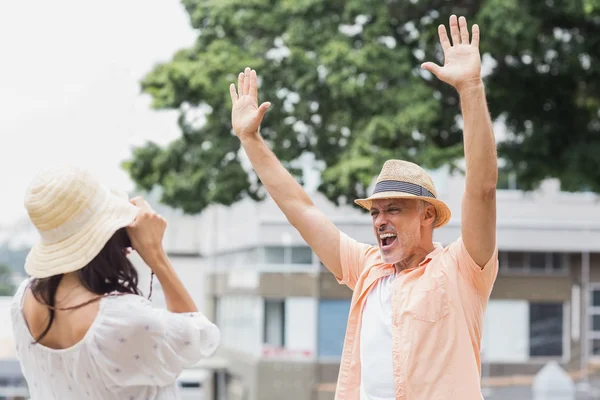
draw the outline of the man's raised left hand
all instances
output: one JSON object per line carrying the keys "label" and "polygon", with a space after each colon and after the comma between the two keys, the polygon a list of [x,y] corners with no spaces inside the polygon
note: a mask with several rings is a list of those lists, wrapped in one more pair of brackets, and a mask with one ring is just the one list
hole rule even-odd
{"label": "man's raised left hand", "polygon": [[452,15],[449,21],[452,44],[448,37],[446,29],[444,25],[438,26],[438,32],[444,55],[444,65],[440,66],[431,62],[425,62],[420,66],[429,71],[439,79],[453,86],[459,91],[472,85],[477,85],[481,83],[481,59],[479,51],[479,27],[475,23],[472,27],[472,35],[470,39],[466,18],[461,16],[458,20],[456,15]]}

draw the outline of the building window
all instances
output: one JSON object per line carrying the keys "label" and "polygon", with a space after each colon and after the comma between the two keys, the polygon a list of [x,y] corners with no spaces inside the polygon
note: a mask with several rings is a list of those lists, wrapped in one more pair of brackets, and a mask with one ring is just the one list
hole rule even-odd
{"label": "building window", "polygon": [[342,353],[348,316],[350,308],[350,299],[343,300],[320,300],[318,307],[318,326],[317,330],[318,354],[319,357],[331,357],[340,358]]}
{"label": "building window", "polygon": [[595,333],[600,333],[600,315],[591,315],[592,319],[591,330]]}
{"label": "building window", "polygon": [[549,253],[537,252],[533,253],[529,253],[529,265],[532,271],[537,271],[542,272],[546,269],[548,262],[548,257]]}
{"label": "building window", "polygon": [[[491,299],[488,304],[484,318],[482,342],[482,363],[525,363],[533,359],[541,357],[548,358],[562,358],[568,352],[564,345],[568,340],[568,328],[570,324],[566,317],[565,303],[559,302],[529,302],[525,300],[513,299],[509,300]],[[506,326],[511,326],[507,331]]]}
{"label": "building window", "polygon": [[590,354],[593,356],[599,356],[600,354],[600,339],[595,339],[595,338],[591,340],[591,345]]}
{"label": "building window", "polygon": [[276,246],[267,246],[264,250],[265,264],[285,264],[285,254],[284,247]]}
{"label": "building window", "polygon": [[225,252],[213,255],[211,262],[215,267],[220,268],[227,269],[233,266],[253,266],[259,262],[259,248],[248,248],[237,251],[229,252]]}
{"label": "building window", "polygon": [[600,356],[600,286],[596,286],[591,288],[590,295],[590,306],[588,310],[589,320],[589,328],[591,343],[590,350],[590,354],[594,356]]}
{"label": "building window", "polygon": [[502,252],[499,254],[500,264],[505,266],[511,269],[523,269],[526,265],[525,253],[521,252]]}
{"label": "building window", "polygon": [[310,247],[303,246],[290,247],[291,255],[291,264],[312,264],[312,259],[313,253]]}
{"label": "building window", "polygon": [[264,320],[263,339],[263,343],[267,345],[280,348],[285,346],[285,300],[278,300],[264,299]]}
{"label": "building window", "polygon": [[564,322],[563,311],[563,303],[535,303],[531,302],[529,308],[530,340],[529,352],[531,357],[562,357],[563,353]]}
{"label": "building window", "polygon": [[569,257],[568,253],[547,252],[524,252],[502,251],[499,254],[499,264],[502,271],[529,273],[541,273],[545,274],[560,273],[564,273],[568,271],[569,265]]}
{"label": "building window", "polygon": [[265,264],[312,264],[312,250],[306,246],[267,246],[264,248],[265,260]]}
{"label": "building window", "polygon": [[251,354],[259,354],[262,348],[261,344],[263,332],[263,324],[261,319],[263,304],[262,298],[255,296],[240,295],[242,296],[221,296],[215,300],[215,324],[220,328],[221,338],[221,347]]}

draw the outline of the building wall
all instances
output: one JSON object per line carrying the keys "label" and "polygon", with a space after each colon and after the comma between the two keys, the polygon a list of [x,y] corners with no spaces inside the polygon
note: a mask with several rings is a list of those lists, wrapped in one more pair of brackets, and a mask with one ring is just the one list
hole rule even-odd
{"label": "building wall", "polygon": [[257,399],[264,400],[312,400],[313,391],[316,380],[316,371],[315,364],[311,362],[302,363],[298,362],[272,361],[262,361],[258,364],[257,395]]}
{"label": "building wall", "polygon": [[571,298],[571,292],[572,278],[570,275],[564,276],[529,276],[507,275],[500,274],[496,281],[490,299],[520,299],[534,301],[569,301]]}
{"label": "building wall", "polygon": [[[564,323],[563,327],[564,345],[564,357],[556,358],[567,370],[576,371],[582,369],[582,356],[584,349],[581,344],[585,337],[585,322],[590,310],[589,305],[592,301],[591,295],[586,299],[583,295],[586,286],[582,284],[581,268],[582,258],[581,254],[574,253],[569,258],[569,269],[568,274],[551,276],[545,275],[535,275],[501,274],[498,278],[490,300],[524,300],[537,303],[552,302],[564,302]],[[536,373],[549,358],[538,357],[521,362],[491,362],[487,371],[491,376],[501,375],[530,374]],[[600,295],[600,254],[595,253],[590,256],[590,277],[589,286],[597,288]],[[588,347],[592,361],[599,359],[593,353],[600,354],[600,348],[593,350],[593,340],[590,338]],[[595,334],[590,332],[588,338]],[[600,315],[600,310],[596,312]]]}
{"label": "building wall", "polygon": [[229,359],[232,366],[229,372],[230,389],[228,393],[228,400],[312,400],[316,398],[333,399],[333,392],[319,394],[317,389],[320,384],[329,385],[337,380],[339,363],[302,362],[263,360],[253,359],[240,353],[221,349],[220,355]]}
{"label": "building wall", "polygon": [[230,281],[229,273],[215,273],[207,275],[205,279],[207,295],[215,295],[219,296],[239,294],[256,295],[269,298],[281,298],[291,296],[305,296],[338,299],[351,298],[352,292],[347,286],[339,284],[331,273],[327,271],[319,271],[318,273],[310,272],[274,273],[264,273],[256,272],[244,274],[244,278],[253,275],[252,281],[256,283],[247,283],[243,288]]}
{"label": "building wall", "polygon": [[227,400],[262,400],[258,395],[259,382],[258,380],[259,374],[257,357],[250,356],[241,352],[229,350],[222,346],[218,351],[218,355],[229,360],[228,377],[228,387]]}
{"label": "building wall", "polygon": [[[321,272],[317,275],[300,273],[292,274],[281,274],[271,273],[259,274],[258,283],[254,290],[244,293],[265,299],[302,298],[308,300],[317,298],[316,345],[316,361],[320,366],[316,374],[318,382],[335,382],[343,337],[345,330],[351,292],[347,287],[338,284],[329,272]],[[523,304],[529,302],[539,303],[552,302],[563,302],[566,306],[564,317],[567,321],[563,329],[568,341],[563,348],[564,356],[557,359],[570,369],[579,366],[579,341],[572,338],[570,318],[572,295],[572,286],[579,281],[578,264],[580,256],[574,255],[569,273],[553,275],[535,275],[501,272],[496,282],[490,301],[509,300],[516,300]],[[488,370],[491,375],[510,375],[524,373],[535,373],[548,358],[530,358],[516,362],[491,362]],[[212,287],[212,292],[220,296],[231,296],[241,293],[227,286],[227,281],[217,285],[212,282],[226,279],[221,275],[211,275],[208,285]],[[330,316],[321,316],[329,300],[339,311],[335,315],[339,319],[334,319]],[[339,350],[335,350],[333,356],[323,352],[324,347],[332,348],[331,340],[338,340]],[[337,335],[332,339],[322,338],[321,331],[330,331],[338,330]],[[596,262],[592,264],[592,271],[600,270],[600,264],[597,257],[591,257]],[[316,296],[314,286],[318,287]],[[595,274],[596,278],[600,278],[600,274]],[[503,324],[502,331],[507,327]],[[261,278],[264,274],[266,279]]]}
{"label": "building wall", "polygon": [[[215,319],[221,328],[223,340],[217,356],[227,358],[234,367],[231,371],[234,380],[248,391],[248,399],[275,399],[288,398],[302,400],[312,400],[315,395],[315,387],[318,382],[329,382],[337,376],[338,362],[341,355],[350,301],[351,291],[346,287],[337,283],[329,272],[321,271],[317,273],[259,273],[256,284],[243,290],[229,285],[228,273],[219,272],[207,276],[206,291],[216,312]],[[262,352],[249,351],[250,345],[241,343],[241,338],[249,336],[243,325],[244,318],[238,318],[244,313],[241,309],[231,310],[230,317],[234,324],[223,323],[219,305],[236,297],[246,299],[238,304],[248,304],[260,299],[263,307],[262,314],[253,320],[261,321],[261,326],[254,331],[261,337],[254,340],[262,346]],[[285,317],[282,323],[283,347],[266,344],[265,329],[270,320],[264,303],[276,303],[283,301]]]}
{"label": "building wall", "polygon": [[[347,287],[338,284],[329,272],[321,272],[317,275],[307,274],[265,273],[266,278],[259,277],[259,283],[254,290],[245,292],[249,295],[270,299],[296,298],[317,299],[316,348],[317,357],[315,361],[319,366],[316,376],[317,382],[334,382],[337,375],[338,362],[344,333],[351,292]],[[529,302],[537,303],[556,302],[564,303],[565,307],[563,317],[565,321],[563,330],[566,340],[563,350],[564,356],[556,359],[568,368],[576,368],[579,364],[580,342],[572,337],[572,287],[580,280],[579,267],[580,257],[575,255],[570,263],[572,268],[565,274],[549,275],[541,274],[535,275],[501,272],[495,284],[490,301],[518,301],[522,306]],[[494,375],[529,373],[535,373],[549,358],[537,358],[533,357],[517,362],[490,362],[489,374]],[[334,351],[334,355],[328,355],[322,351],[325,346],[332,347],[321,334],[321,330],[329,332],[339,327],[336,337],[332,340],[339,340],[339,350]],[[228,288],[226,282],[222,284],[208,283],[218,296],[230,296],[240,292]],[[327,301],[340,310],[335,314],[338,319],[332,321],[331,316],[322,317],[323,310],[327,310]],[[596,271],[600,270],[600,257],[594,256],[592,265],[593,279],[600,283],[600,275]],[[224,279],[224,276],[216,275],[209,278],[214,281]],[[318,286],[316,297],[314,286]],[[503,324],[502,331],[507,326]]]}

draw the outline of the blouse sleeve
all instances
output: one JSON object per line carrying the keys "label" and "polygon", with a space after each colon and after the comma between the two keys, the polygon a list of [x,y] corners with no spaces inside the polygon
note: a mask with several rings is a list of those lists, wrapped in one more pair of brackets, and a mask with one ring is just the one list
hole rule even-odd
{"label": "blouse sleeve", "polygon": [[173,313],[163,309],[154,308],[148,299],[133,295],[123,295],[104,299],[99,320],[93,330],[91,352],[98,369],[102,371],[108,387],[123,387],[145,385],[165,386],[173,383],[185,367],[191,367],[202,359],[213,354],[218,346],[220,339],[220,330],[201,313]]}

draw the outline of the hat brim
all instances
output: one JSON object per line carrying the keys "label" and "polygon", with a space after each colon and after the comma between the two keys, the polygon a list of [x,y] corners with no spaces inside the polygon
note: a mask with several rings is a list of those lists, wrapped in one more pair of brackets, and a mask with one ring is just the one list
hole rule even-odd
{"label": "hat brim", "polygon": [[28,254],[25,263],[25,270],[27,274],[35,278],[46,278],[52,276],[76,271],[84,267],[96,257],[116,231],[131,224],[137,216],[138,208],[129,202],[126,197],[114,193],[107,197],[96,216],[88,222],[75,234],[57,243],[47,244],[40,242],[34,245]]}
{"label": "hat brim", "polygon": [[353,202],[367,210],[371,208],[373,200],[390,199],[419,199],[427,202],[433,205],[436,210],[436,221],[434,227],[438,228],[447,224],[451,218],[451,212],[448,206],[443,201],[429,197],[423,196],[418,196],[408,193],[392,191],[387,192],[379,192],[365,199],[357,199]]}

